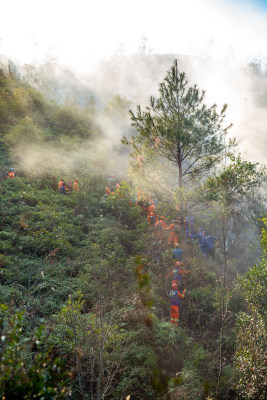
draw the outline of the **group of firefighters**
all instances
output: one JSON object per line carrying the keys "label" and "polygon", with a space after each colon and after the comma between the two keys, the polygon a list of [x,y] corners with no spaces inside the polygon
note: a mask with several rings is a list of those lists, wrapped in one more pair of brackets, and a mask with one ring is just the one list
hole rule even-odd
{"label": "group of firefighters", "polygon": [[114,174],[111,174],[109,178],[106,180],[108,180],[108,184],[105,189],[105,193],[104,197],[107,198],[108,196],[112,196],[116,194],[116,191],[117,193],[120,187],[120,184],[117,182],[116,184],[116,178],[115,180]]}
{"label": "group of firefighters", "polygon": [[[189,270],[183,270],[182,268],[183,252],[179,244],[182,224],[184,226],[186,234],[186,238],[197,239],[203,257],[210,256],[215,258],[214,240],[218,241],[217,237],[209,235],[201,227],[196,234],[194,223],[194,217],[190,216],[181,220],[179,216],[175,221],[174,219],[169,226],[163,216],[158,217],[156,207],[154,202],[151,198],[147,200],[144,196],[142,192],[138,191],[136,204],[141,207],[145,215],[150,226],[154,227],[153,231],[159,244],[161,244],[167,233],[168,237],[167,241],[169,245],[175,246],[172,254],[175,264],[171,272],[165,278],[171,278],[171,290],[169,293],[171,305],[171,323],[178,327],[179,323],[179,313],[180,299],[184,298],[186,292],[185,288],[182,293],[178,289],[182,279],[182,275],[189,273]],[[105,197],[109,197],[120,189],[120,184],[115,179],[114,175],[111,175],[108,179],[108,185],[105,190]],[[67,186],[63,178],[58,183],[58,193],[65,194],[69,193],[71,190]],[[74,191],[79,191],[78,178],[76,177],[71,189]],[[7,179],[15,178],[15,173],[13,168],[11,168],[7,174]]]}
{"label": "group of firefighters", "polygon": [[159,244],[166,241],[170,245],[175,246],[172,254],[175,264],[171,272],[165,278],[171,278],[171,291],[169,292],[171,307],[171,323],[178,327],[179,323],[179,312],[180,300],[184,298],[186,292],[186,288],[181,292],[178,290],[184,274],[189,274],[189,270],[182,269],[183,257],[183,252],[180,246],[180,237],[182,228],[185,232],[186,239],[197,239],[202,256],[215,258],[215,251],[214,242],[220,243],[218,237],[209,235],[203,228],[199,228],[197,233],[195,226],[195,218],[191,216],[184,218],[177,217],[169,226],[163,216],[158,217],[156,207],[154,201],[151,199],[146,200],[141,190],[139,190],[137,194],[137,204],[142,208],[145,215],[150,226],[154,227],[153,232]]}
{"label": "group of firefighters", "polygon": [[[64,180],[65,179],[61,179],[58,183],[58,193],[65,194],[71,192],[71,190],[67,185]],[[78,191],[80,191],[78,181],[80,180],[77,178],[75,178],[75,180],[73,184],[69,186],[72,186],[72,191]],[[6,176],[8,180],[9,179],[15,178],[15,172],[13,168],[10,168]]]}
{"label": "group of firefighters", "polygon": [[[182,269],[182,264],[183,252],[179,245],[181,229],[181,222],[179,217],[169,225],[167,223],[163,215],[158,218],[156,207],[154,201],[151,199],[146,200],[140,190],[139,192],[138,190],[136,204],[141,207],[149,225],[154,227],[153,231],[155,235],[155,237],[160,245],[166,237],[166,232],[168,236],[168,245],[175,246],[174,250],[172,252],[173,259],[176,261],[172,271],[165,278],[171,278],[171,290],[169,293],[171,305],[171,323],[178,327],[179,324],[179,313],[180,299],[184,298],[186,292],[185,288],[182,293],[178,289],[182,279],[182,275],[190,273]],[[120,189],[120,184],[116,182],[114,175],[111,175],[108,179],[108,185],[105,189],[105,193],[104,197],[109,197]]]}
{"label": "group of firefighters", "polygon": [[168,237],[167,241],[169,245],[176,246],[172,252],[173,259],[175,260],[175,264],[172,270],[165,278],[171,278],[171,291],[169,291],[171,311],[171,323],[178,327],[179,325],[179,313],[180,299],[184,298],[186,292],[185,288],[182,293],[178,290],[182,280],[182,275],[189,273],[189,270],[182,270],[182,264],[183,252],[179,245],[181,230],[181,221],[179,217],[169,225],[167,223],[163,215],[158,217],[154,202],[150,198],[149,201],[141,199],[140,198],[137,203],[144,211],[146,214],[147,220],[150,225],[154,226],[154,233],[159,244],[161,244],[166,232]]}
{"label": "group of firefighters", "polygon": [[[62,194],[66,194],[70,192],[71,192],[71,189],[67,187],[66,182],[65,184],[64,179],[61,179],[58,183],[58,193]],[[72,191],[79,191],[79,185],[78,183],[79,179],[77,178],[75,178],[75,180],[72,186]]]}
{"label": "group of firefighters", "polygon": [[[183,252],[180,246],[180,237],[182,228],[185,232],[186,239],[195,239],[197,240],[203,257],[215,257],[215,252],[214,241],[219,241],[219,238],[208,234],[203,228],[199,228],[197,233],[195,226],[195,218],[191,216],[184,218],[177,217],[169,226],[163,216],[158,216],[154,201],[150,198],[146,198],[141,190],[137,190],[137,195],[136,204],[141,207],[150,227],[153,227],[152,232],[159,245],[166,242],[176,248],[171,252],[175,263],[171,272],[165,278],[171,278],[171,291],[169,292],[171,307],[171,323],[178,327],[179,323],[179,312],[180,300],[184,298],[186,292],[186,288],[181,292],[178,290],[184,274],[189,274],[189,271],[182,269],[183,257]],[[105,195],[106,198],[118,192],[121,185],[117,182],[113,174],[108,179],[108,186],[106,186]]]}

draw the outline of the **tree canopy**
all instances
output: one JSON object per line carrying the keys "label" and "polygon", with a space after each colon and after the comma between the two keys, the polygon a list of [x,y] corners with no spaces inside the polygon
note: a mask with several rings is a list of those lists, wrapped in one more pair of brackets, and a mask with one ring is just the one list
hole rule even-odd
{"label": "tree canopy", "polygon": [[204,174],[211,170],[223,157],[228,146],[234,145],[234,141],[229,141],[227,146],[225,138],[231,126],[223,126],[227,104],[222,109],[218,114],[215,104],[209,107],[204,102],[205,92],[198,89],[197,85],[190,86],[185,74],[179,71],[177,61],[175,61],[171,69],[167,72],[163,82],[159,85],[159,98],[151,97],[149,105],[144,111],[138,104],[136,113],[130,110],[132,125],[137,129],[138,135],[129,139],[123,138],[123,143],[132,146],[134,156],[140,155],[165,159],[176,168],[177,176],[177,185],[181,187],[193,178]]}

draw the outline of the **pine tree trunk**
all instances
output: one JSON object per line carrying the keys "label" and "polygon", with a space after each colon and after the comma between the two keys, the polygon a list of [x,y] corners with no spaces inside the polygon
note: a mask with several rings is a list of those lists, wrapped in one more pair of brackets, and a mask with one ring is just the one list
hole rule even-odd
{"label": "pine tree trunk", "polygon": [[[178,175],[178,187],[181,189],[183,186],[183,181],[182,168],[181,151],[180,147],[180,143],[178,143],[177,146],[177,157]],[[179,206],[180,212],[180,218],[183,218],[184,216],[184,207],[182,199]]]}

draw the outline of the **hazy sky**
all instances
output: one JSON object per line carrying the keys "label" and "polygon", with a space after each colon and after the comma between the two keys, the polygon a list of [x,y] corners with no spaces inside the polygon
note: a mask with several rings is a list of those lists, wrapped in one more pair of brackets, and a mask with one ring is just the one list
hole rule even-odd
{"label": "hazy sky", "polygon": [[126,55],[137,51],[143,35],[147,37],[147,48],[153,53],[180,53],[193,54],[210,53],[217,59],[227,52],[232,51],[241,63],[251,57],[267,57],[267,1],[253,0],[137,0],[133,1],[126,0],[1,0],[0,52],[9,58],[15,58],[20,64],[42,61],[46,55],[53,55],[62,63],[66,64],[76,71],[85,72],[91,69],[100,57],[108,57],[115,53],[118,48],[123,49]]}
{"label": "hazy sky", "polygon": [[[258,103],[257,98],[266,96],[262,82],[244,68],[250,60],[260,59],[263,67],[267,68],[267,0],[137,0],[133,1],[125,0],[1,0],[0,39],[0,54],[21,64],[28,63],[41,64],[47,56],[54,56],[59,64],[63,64],[78,74],[78,80],[93,89],[102,89],[106,91],[112,83],[112,93],[122,94],[131,99],[132,92],[139,90],[145,96],[155,92],[169,64],[159,73],[160,65],[147,61],[148,65],[137,65],[136,60],[129,66],[132,58],[116,58],[119,64],[111,71],[105,67],[114,53],[129,55],[138,53],[142,38],[146,37],[146,52],[153,54],[187,54],[190,61],[186,70],[191,83],[197,83],[200,88],[206,90],[206,101],[210,104],[217,103],[219,107],[228,102],[227,122],[233,122],[232,134],[241,140],[240,148],[242,153],[252,160],[266,161],[267,133],[267,108]],[[118,137],[121,132],[116,127]]]}

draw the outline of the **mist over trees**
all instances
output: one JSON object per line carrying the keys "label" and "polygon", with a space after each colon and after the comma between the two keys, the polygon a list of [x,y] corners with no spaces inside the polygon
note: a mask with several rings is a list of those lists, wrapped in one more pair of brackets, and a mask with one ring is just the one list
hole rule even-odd
{"label": "mist over trees", "polygon": [[218,115],[216,111],[216,106],[207,107],[204,103],[204,92],[199,90],[196,85],[189,86],[185,74],[179,72],[177,60],[167,73],[159,88],[159,98],[151,97],[149,105],[144,112],[139,105],[136,114],[131,111],[132,124],[140,134],[130,142],[125,139],[125,143],[130,144],[134,149],[136,155],[141,154],[145,157],[147,152],[154,150],[155,156],[163,157],[176,166],[178,179],[177,185],[181,188],[197,176],[203,175],[221,161],[226,152],[230,151],[224,142],[229,127],[222,127],[224,116],[227,107],[226,104]]}
{"label": "mist over trees", "polygon": [[[225,111],[205,104],[204,94],[172,60],[165,71],[165,77],[159,87],[159,95],[153,93],[150,102],[143,102],[134,113],[136,103],[132,96],[108,88],[109,96],[102,98],[82,85],[77,89],[75,83],[63,102],[55,101],[60,97],[53,80],[49,63],[41,72],[27,66],[27,82],[19,78],[12,70],[0,72],[0,167],[1,172],[0,201],[0,329],[1,333],[0,372],[0,397],[8,399],[141,399],[184,400],[263,399],[266,387],[264,379],[266,350],[266,172],[264,166],[246,160],[235,151],[234,141],[227,140],[229,126],[225,122]],[[187,293],[180,307],[180,327],[170,325],[169,282],[166,278],[174,264],[166,230],[159,243],[143,209],[136,204],[137,189],[142,190],[145,198],[155,200],[158,215],[164,215],[169,224],[178,217],[194,216],[196,229],[201,227],[218,238],[214,258],[203,258],[197,241],[186,236],[185,226],[181,225],[180,244],[184,252],[184,266],[191,271],[182,281],[181,290],[186,287]],[[62,177],[70,188],[76,176],[79,180],[80,190],[65,196],[58,193],[57,184]],[[104,196],[111,173],[121,185],[115,195]],[[128,175],[129,149],[119,143],[122,137],[133,153]],[[16,170],[15,179],[5,179],[10,166]],[[259,101],[265,101],[263,89]]]}

